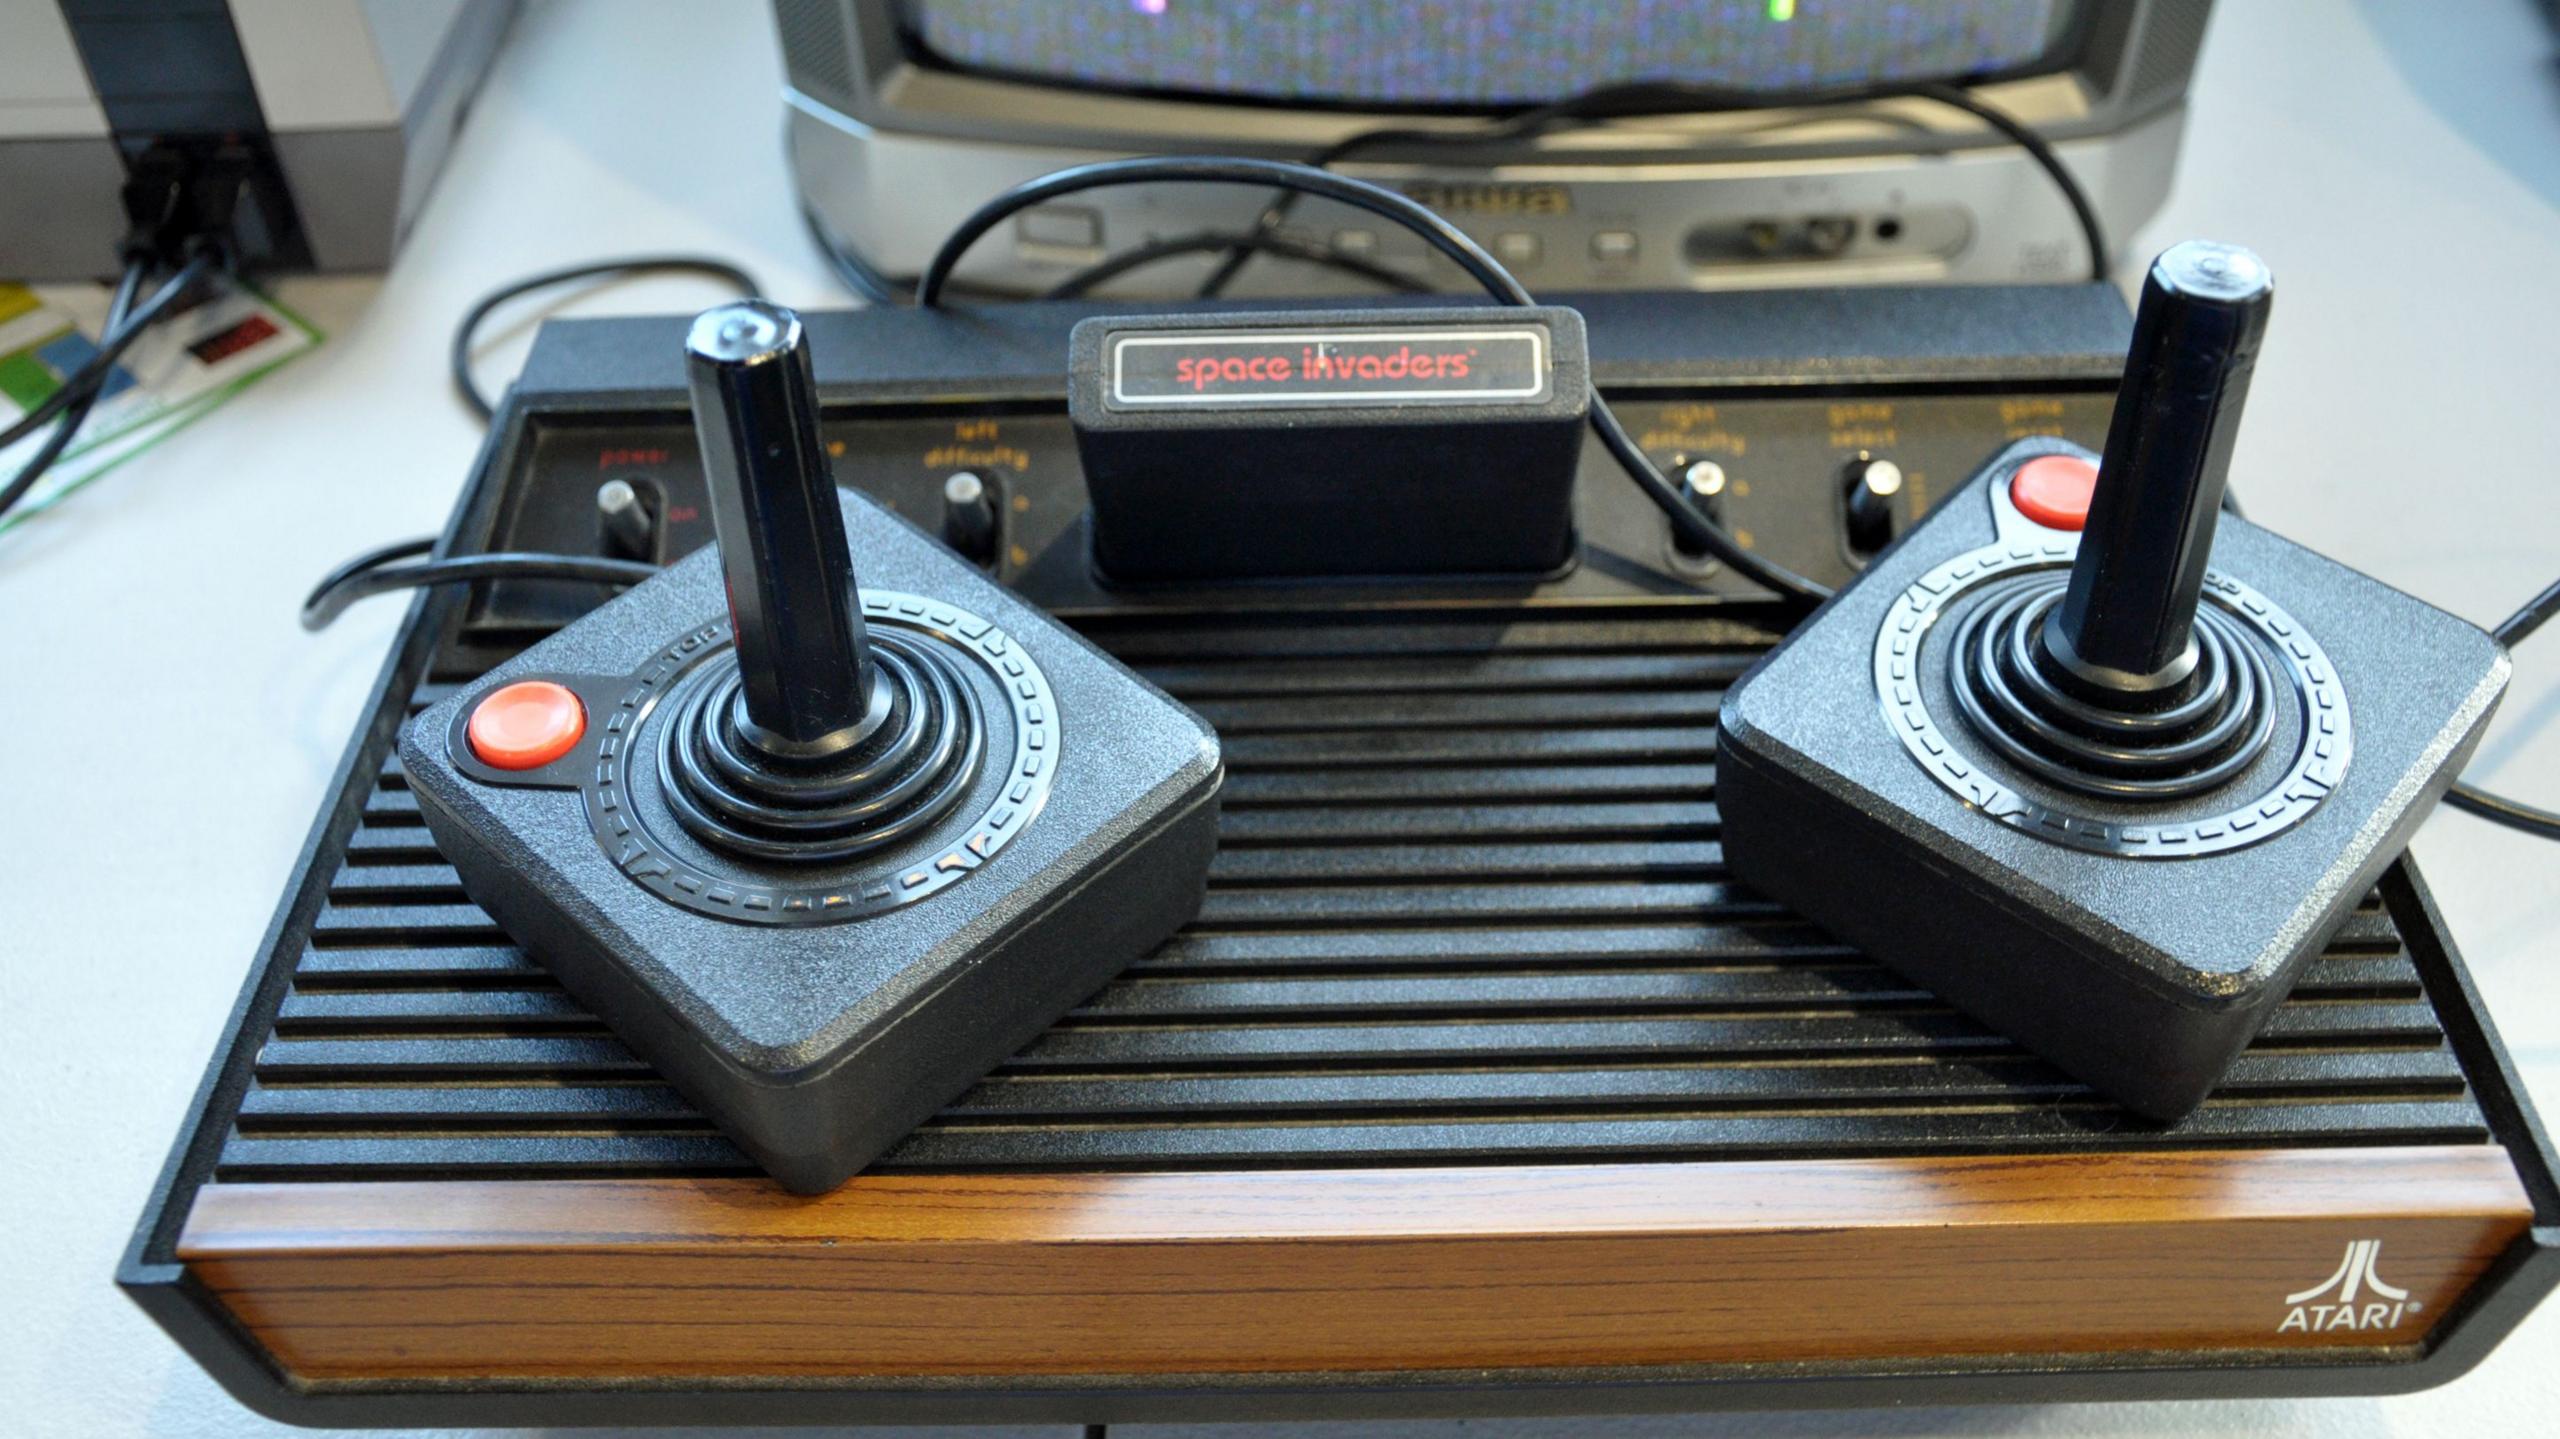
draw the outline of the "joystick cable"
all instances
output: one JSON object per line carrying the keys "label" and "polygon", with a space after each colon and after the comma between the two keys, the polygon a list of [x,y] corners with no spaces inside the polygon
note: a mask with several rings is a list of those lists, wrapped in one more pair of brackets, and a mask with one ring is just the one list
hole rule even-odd
{"label": "joystick cable", "polygon": [[1433,294],[1432,287],[1420,279],[1354,255],[1342,253],[1326,245],[1299,240],[1268,229],[1250,231],[1207,231],[1155,241],[1134,247],[1070,275],[1042,294],[1044,300],[1076,299],[1111,280],[1166,259],[1193,253],[1243,250],[1328,266],[1401,294]]}
{"label": "joystick cable", "polygon": [[2560,615],[2560,580],[2556,580],[2523,607],[2492,629],[2491,634],[2501,643],[2511,648],[2529,637],[2556,615]]}
{"label": "joystick cable", "polygon": [[[349,606],[368,597],[407,589],[488,580],[541,580],[626,586],[648,579],[659,567],[645,562],[602,557],[532,552],[502,552],[429,558],[438,541],[421,536],[366,551],[329,572],[305,598],[299,614],[303,629],[314,633],[333,623]],[[704,275],[725,282],[750,298],[763,292],[760,282],[741,266],[707,255],[665,254],[634,256],[555,269],[520,278],[480,297],[457,324],[448,346],[448,371],[457,398],[484,422],[494,419],[495,407],[471,375],[471,354],[479,329],[498,308],[529,293],[586,279],[616,279],[646,274],[683,273]]]}
{"label": "joystick cable", "polygon": [[703,275],[726,282],[748,298],[763,294],[761,283],[739,265],[708,255],[667,254],[635,256],[589,263],[542,272],[513,281],[480,297],[458,322],[448,348],[448,370],[457,396],[484,422],[494,419],[495,407],[477,385],[471,373],[471,350],[480,327],[498,307],[532,292],[585,279],[618,279],[650,274],[685,273]]}
{"label": "joystick cable", "polygon": [[[1244,247],[1344,273],[1400,293],[1434,294],[1433,287],[1426,281],[1320,243],[1312,243],[1281,234],[1235,230],[1207,231],[1139,246],[1070,274],[1037,298],[1049,300],[1072,299],[1121,276],[1179,255]],[[816,213],[804,206],[800,216],[808,237],[840,284],[850,293],[869,304],[902,305],[912,302],[912,288],[882,273],[866,256],[829,234]],[[973,297],[1000,300],[1030,298],[1019,294],[972,290]]]}
{"label": "joystick cable", "polygon": [[[2458,780],[2445,795],[2445,804],[2475,816],[2544,839],[2560,841],[2560,814],[2490,792]],[[2532,600],[2493,629],[2491,636],[2512,649],[2560,612],[2560,580],[2555,580]]]}
{"label": "joystick cable", "polygon": [[313,633],[327,627],[355,602],[378,594],[443,584],[492,580],[549,580],[629,586],[657,574],[659,567],[645,562],[601,557],[529,552],[498,552],[425,559],[411,565],[399,562],[431,554],[437,542],[429,537],[397,542],[363,553],[330,571],[305,598],[299,615],[302,628]]}
{"label": "joystick cable", "polygon": [[[1229,157],[1164,156],[1097,163],[1059,170],[1012,187],[976,210],[947,237],[918,280],[914,303],[921,308],[937,308],[959,260],[978,240],[1018,212],[1061,196],[1099,188],[1156,183],[1236,184],[1306,193],[1361,209],[1410,231],[1456,264],[1501,305],[1531,307],[1536,300],[1511,272],[1462,230],[1417,201],[1379,185],[1295,162]],[[1595,384],[1588,393],[1589,424],[1603,445],[1666,517],[1683,539],[1770,592],[1794,611],[1807,611],[1831,595],[1830,589],[1747,549],[1685,499],[1678,484],[1662,472],[1618,420]]]}
{"label": "joystick cable", "polygon": [[[2102,223],[2083,186],[2042,135],[1954,82],[1859,85],[1792,91],[1753,91],[1681,82],[1646,81],[1603,86],[1557,102],[1515,112],[1473,129],[1382,127],[1352,134],[1310,157],[1308,164],[1326,169],[1368,151],[1385,148],[1466,148],[1530,138],[1559,129],[1590,127],[1621,120],[1791,109],[1822,109],[1902,99],[1924,100],[1967,113],[2017,146],[2043,171],[2071,210],[2085,243],[2092,282],[2107,282],[2110,253]],[[1286,220],[1303,192],[1283,188],[1195,293],[1198,299],[1218,298],[1261,247],[1257,242]],[[1103,263],[1108,267],[1141,254],[1134,251]]]}

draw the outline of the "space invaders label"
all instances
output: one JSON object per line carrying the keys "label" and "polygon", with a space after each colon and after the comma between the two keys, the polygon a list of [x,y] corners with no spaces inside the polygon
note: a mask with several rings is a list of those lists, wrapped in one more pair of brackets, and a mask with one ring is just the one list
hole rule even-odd
{"label": "space invaders label", "polygon": [[1408,405],[1543,403],[1553,392],[1553,359],[1550,335],[1542,322],[1468,328],[1191,331],[1150,330],[1113,335],[1107,345],[1108,397],[1112,409],[1182,407],[1234,409],[1323,404]]}

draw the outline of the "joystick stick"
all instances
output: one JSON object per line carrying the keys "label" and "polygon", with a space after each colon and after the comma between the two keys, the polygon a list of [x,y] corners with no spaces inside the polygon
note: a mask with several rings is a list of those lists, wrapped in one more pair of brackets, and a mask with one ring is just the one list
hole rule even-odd
{"label": "joystick stick", "polygon": [[810,1193],[837,1185],[1195,913],[1204,888],[1223,773],[1215,734],[1199,719],[876,504],[836,489],[823,446],[805,331],[791,311],[751,300],[708,311],[692,326],[684,354],[717,543],[600,608],[411,721],[402,760],[427,823],[473,897],[758,1162],[792,1188]]}
{"label": "joystick stick", "polygon": [[2147,278],[2103,458],[2055,440],[2025,439],[2003,451],[1742,679],[1723,704],[1718,795],[1735,874],[1904,971],[2134,1111],[2174,1121],[2198,1105],[2459,772],[2503,690],[2509,665],[2497,642],[2471,625],[2223,512],[2224,490],[2247,389],[2272,308],[2273,282],[2259,257],[2235,246],[2190,241],[2160,255]]}
{"label": "joystick stick", "polygon": [[687,341],[687,362],[721,570],[736,635],[732,653],[699,666],[666,700],[675,713],[666,798],[680,823],[703,843],[745,857],[777,861],[839,862],[890,848],[938,823],[969,790],[985,757],[987,722],[955,648],[891,626],[870,634],[818,432],[816,395],[797,319],[769,306],[742,302],[700,316]]}
{"label": "joystick stick", "polygon": [[1950,641],[1952,692],[1969,727],[2010,763],[2053,785],[2102,799],[2165,801],[2210,792],[2244,772],[2272,743],[2277,703],[2270,659],[2226,610],[2200,602],[2246,388],[2272,305],[2272,280],[2254,254],[2228,246],[2192,242],[2165,253],[2149,278],[2103,460],[2092,483],[2077,553],[2065,577],[2046,572],[2004,579],[1997,603],[1975,606]]}

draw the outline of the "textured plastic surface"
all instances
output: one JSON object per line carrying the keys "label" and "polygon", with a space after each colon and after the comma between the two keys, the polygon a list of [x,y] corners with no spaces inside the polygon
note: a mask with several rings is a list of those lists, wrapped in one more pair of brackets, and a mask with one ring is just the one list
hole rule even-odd
{"label": "textured plastic surface", "polygon": [[599,844],[577,790],[493,785],[469,773],[450,743],[457,717],[489,690],[526,675],[631,675],[681,635],[724,614],[716,553],[704,550],[420,715],[403,736],[402,759],[423,815],[475,898],[768,1170],[796,1190],[820,1190],[842,1181],[1193,914],[1213,844],[1221,765],[1216,736],[1195,716],[865,499],[844,497],[855,560],[869,587],[932,596],[993,621],[1040,666],[1056,699],[1055,779],[1043,810],[979,868],[927,898],[843,923],[784,928],[749,925],[680,908],[625,874]]}
{"label": "textured plastic surface", "polygon": [[2011,1035],[2102,1092],[2152,1117],[2177,1119],[2199,1104],[2461,768],[2507,680],[2504,651],[2475,627],[2232,516],[2219,527],[2212,564],[2271,598],[2324,645],[2355,723],[2355,752],[2333,792],[2288,830],[2246,847],[2182,859],[2120,857],[2067,846],[2004,824],[1962,800],[1921,768],[1881,710],[1872,662],[1879,628],[1909,585],[1945,561],[1994,542],[1994,491],[2036,455],[2083,452],[2051,440],[2014,444],[1734,686],[1724,705],[1719,797],[1737,875]]}

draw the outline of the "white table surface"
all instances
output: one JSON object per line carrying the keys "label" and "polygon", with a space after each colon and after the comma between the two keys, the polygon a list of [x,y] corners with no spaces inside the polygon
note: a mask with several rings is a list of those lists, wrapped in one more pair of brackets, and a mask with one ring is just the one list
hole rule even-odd
{"label": "white table surface", "polygon": [[[286,1432],[236,1406],[111,1287],[111,1272],[252,956],[401,610],[370,602],[315,639],[296,628],[296,602],[315,576],[358,549],[441,526],[481,432],[446,394],[441,363],[451,321],[479,292],[535,269],[641,250],[711,250],[748,264],[785,303],[844,302],[799,235],[779,147],[778,54],[763,4],[536,0],[518,26],[408,247],[389,276],[291,281],[282,293],[331,333],[328,346],[0,545],[0,1077],[10,1113],[0,1165],[0,1435],[245,1436]],[[2209,41],[2175,197],[2132,254],[2198,234],[2252,244],[2271,261],[2283,293],[2235,469],[2253,517],[2481,623],[2494,622],[2560,569],[2560,70],[2533,0],[2225,0]],[[1394,1434],[2259,1434],[2482,1436],[2554,1432],[2560,1306],[2547,1306],[2471,1376],[2428,1394],[2381,1400],[1950,1409],[1536,1425],[1397,1425]],[[2448,811],[2429,821],[2415,847],[2513,1050],[2546,1108],[2560,1097],[2560,851]],[[2560,804],[2560,630],[2520,655],[2517,681],[2473,776]],[[580,300],[579,310],[689,309],[715,297],[705,282],[620,285]]]}

